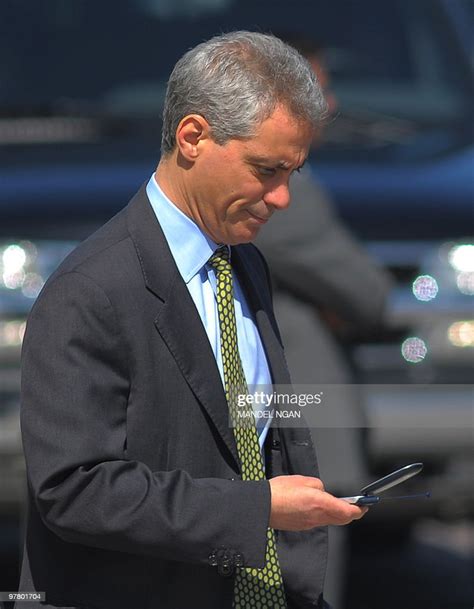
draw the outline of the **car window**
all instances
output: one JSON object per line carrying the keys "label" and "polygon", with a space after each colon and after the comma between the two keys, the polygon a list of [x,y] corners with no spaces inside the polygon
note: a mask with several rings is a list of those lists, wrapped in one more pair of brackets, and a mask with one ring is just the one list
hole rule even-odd
{"label": "car window", "polygon": [[161,103],[169,70],[185,49],[214,34],[238,28],[278,31],[303,32],[327,45],[327,58],[342,107],[366,107],[370,110],[416,119],[452,118],[465,109],[467,98],[463,83],[463,67],[455,48],[447,43],[446,27],[436,3],[430,0],[380,2],[376,0],[332,0],[328,2],[313,0],[193,0],[121,0],[96,2],[92,0],[3,0],[0,9],[0,45],[2,57],[0,71],[0,103],[4,109],[15,107],[78,107],[120,112],[156,112]]}

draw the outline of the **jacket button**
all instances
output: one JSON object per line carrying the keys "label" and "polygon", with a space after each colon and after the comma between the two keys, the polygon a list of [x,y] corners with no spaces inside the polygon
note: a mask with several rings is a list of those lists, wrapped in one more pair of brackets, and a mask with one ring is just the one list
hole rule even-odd
{"label": "jacket button", "polygon": [[224,577],[228,577],[232,575],[234,571],[234,563],[230,554],[224,553],[222,556],[220,561],[218,565],[218,574]]}
{"label": "jacket button", "polygon": [[234,563],[235,567],[243,567],[244,565],[244,557],[242,553],[235,553],[234,558]]}
{"label": "jacket button", "polygon": [[214,567],[218,565],[217,555],[215,550],[209,555],[208,560],[209,565]]}
{"label": "jacket button", "polygon": [[279,440],[275,439],[272,442],[272,449],[275,450],[280,450],[281,448],[281,444]]}

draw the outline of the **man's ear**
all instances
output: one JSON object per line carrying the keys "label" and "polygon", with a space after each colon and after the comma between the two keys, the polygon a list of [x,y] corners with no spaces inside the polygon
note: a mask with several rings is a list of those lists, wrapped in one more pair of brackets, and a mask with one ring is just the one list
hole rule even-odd
{"label": "man's ear", "polygon": [[181,121],[177,127],[176,136],[176,143],[181,154],[187,161],[194,162],[201,151],[202,147],[210,137],[210,127],[207,121],[201,115],[195,114],[185,116]]}

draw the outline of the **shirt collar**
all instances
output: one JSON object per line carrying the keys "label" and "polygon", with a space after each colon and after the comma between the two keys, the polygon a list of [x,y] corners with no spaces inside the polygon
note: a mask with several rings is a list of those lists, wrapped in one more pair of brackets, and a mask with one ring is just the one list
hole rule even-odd
{"label": "shirt collar", "polygon": [[146,190],[151,205],[163,231],[178,269],[186,284],[195,276],[208,261],[219,245],[202,232],[198,225],[187,216],[165,195],[156,181],[153,174],[147,185]]}

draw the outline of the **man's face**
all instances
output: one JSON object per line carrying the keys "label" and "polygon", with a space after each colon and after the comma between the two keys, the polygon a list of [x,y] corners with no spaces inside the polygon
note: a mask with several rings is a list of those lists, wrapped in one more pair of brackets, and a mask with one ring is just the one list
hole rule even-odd
{"label": "man's face", "polygon": [[310,125],[298,122],[284,109],[279,106],[270,117],[261,123],[255,137],[245,140],[231,140],[221,147],[212,140],[208,140],[204,150],[197,160],[194,168],[192,217],[198,224],[216,243],[237,244],[252,241],[257,235],[260,229],[275,211],[287,208],[290,200],[288,186],[291,173],[302,166],[307,156],[313,133]]}

